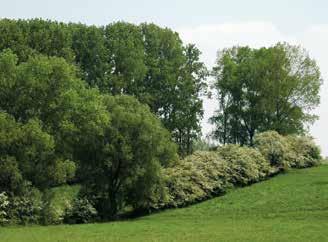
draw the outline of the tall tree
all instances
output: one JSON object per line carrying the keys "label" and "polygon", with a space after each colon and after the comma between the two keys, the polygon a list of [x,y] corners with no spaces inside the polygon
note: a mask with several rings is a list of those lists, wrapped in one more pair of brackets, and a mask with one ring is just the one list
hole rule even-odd
{"label": "tall tree", "polygon": [[0,51],[9,48],[17,55],[17,63],[25,62],[32,56],[44,55],[49,56],[63,57],[67,62],[76,64],[79,68],[79,76],[91,87],[97,88],[103,93],[118,95],[133,95],[140,101],[149,105],[151,111],[159,117],[179,145],[181,154],[189,154],[192,150],[192,141],[200,132],[200,126],[199,121],[202,115],[201,93],[204,89],[205,71],[204,65],[199,59],[200,51],[193,45],[184,46],[178,34],[168,28],[162,28],[154,24],[144,24],[138,25],[122,22],[113,23],[103,27],[91,26],[80,24],[66,24],[38,19],[28,20],[5,20],[0,20],[0,33],[6,33],[0,36]]}
{"label": "tall tree", "polygon": [[106,26],[105,29],[106,46],[108,53],[109,69],[110,67],[109,74],[108,83],[104,83],[101,89],[114,95],[121,94],[127,94],[139,97],[145,88],[143,83],[147,70],[145,59],[145,52],[142,33],[140,27],[133,24],[122,22],[117,22]]}
{"label": "tall tree", "polygon": [[139,98],[141,101],[146,103],[150,106],[152,111],[159,116],[166,128],[170,130],[175,140],[179,146],[179,150],[182,155],[192,152],[192,142],[199,133],[200,129],[199,121],[202,115],[202,102],[200,97],[205,88],[206,69],[203,63],[199,60],[200,52],[194,45],[183,46],[182,42],[177,33],[173,32],[169,29],[162,29],[155,25],[151,24],[143,24],[141,27],[143,32],[146,57],[146,63],[148,70],[143,85],[145,92]]}
{"label": "tall tree", "polygon": [[184,49],[184,53],[186,60],[182,70],[180,80],[177,85],[176,94],[176,105],[172,115],[172,122],[174,122],[174,126],[173,135],[177,144],[179,144],[180,154],[185,155],[193,153],[193,143],[199,136],[201,132],[200,125],[201,118],[203,117],[203,102],[201,97],[207,93],[207,86],[205,81],[208,74],[207,70],[203,62],[200,61],[200,52],[195,45],[189,44]]}
{"label": "tall tree", "polygon": [[321,83],[320,72],[316,62],[310,58],[306,51],[299,47],[279,43],[271,48],[252,49],[248,47],[236,47],[221,51],[218,57],[216,65],[213,69],[213,75],[216,80],[215,84],[218,94],[219,108],[211,120],[215,124],[217,128],[214,134],[222,143],[236,143],[253,145],[253,139],[255,134],[260,131],[275,130],[282,134],[298,134],[306,132],[306,125],[316,118],[310,113],[319,103],[319,91]]}
{"label": "tall tree", "polygon": [[82,77],[92,88],[96,86],[101,87],[104,83],[108,82],[109,67],[108,60],[108,56],[109,54],[106,48],[105,43],[104,31],[103,27],[90,26],[86,26],[81,24],[70,24],[69,26],[72,33],[72,45],[71,47],[74,52],[75,56],[75,61],[80,68],[81,69]]}

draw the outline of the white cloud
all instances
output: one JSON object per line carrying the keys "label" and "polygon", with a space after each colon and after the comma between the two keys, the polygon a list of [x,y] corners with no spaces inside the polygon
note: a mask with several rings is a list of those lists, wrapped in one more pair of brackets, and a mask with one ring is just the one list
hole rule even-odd
{"label": "white cloud", "polygon": [[[323,78],[328,80],[328,25],[317,25],[309,28],[300,33],[288,35],[282,32],[273,24],[269,22],[236,22],[234,23],[226,23],[214,25],[205,25],[192,28],[181,28],[177,30],[184,42],[191,43],[195,43],[202,52],[202,59],[209,67],[213,66],[216,58],[216,54],[219,49],[227,48],[237,45],[241,46],[246,45],[256,48],[264,46],[270,46],[278,42],[288,42],[294,44],[299,44],[308,50],[311,56],[316,59],[319,66],[320,66]],[[328,132],[327,128],[328,124],[328,83],[324,83],[321,93],[322,98],[320,107],[316,111],[320,118],[311,129],[311,133],[317,140],[322,149],[324,154],[328,156]],[[213,113],[217,106],[215,100],[211,100],[205,99],[204,104],[205,112],[204,119],[202,123],[203,129],[203,133],[208,133],[213,127],[208,124],[207,120]]]}
{"label": "white cloud", "polygon": [[[203,54],[203,60],[210,66],[212,66],[215,60],[217,50],[236,45],[248,45],[254,47],[259,47],[272,45],[279,41],[286,41],[286,36],[283,35],[272,23],[266,22],[250,22],[246,23],[227,23],[216,25],[206,25],[193,28],[182,28],[177,30],[184,41],[190,43],[195,43],[199,47]],[[287,40],[291,40],[288,37]]]}

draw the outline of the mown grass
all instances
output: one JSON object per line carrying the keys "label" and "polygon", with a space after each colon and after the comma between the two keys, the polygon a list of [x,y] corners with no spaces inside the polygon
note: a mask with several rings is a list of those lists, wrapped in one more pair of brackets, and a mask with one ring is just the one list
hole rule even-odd
{"label": "mown grass", "polygon": [[97,224],[48,226],[18,227],[0,228],[0,241],[34,242],[61,241],[83,242],[90,241],[129,241],[133,242],[144,241],[248,241],[254,242],[259,241],[289,241],[328,241],[328,165],[302,170],[293,170],[263,182],[248,187],[232,190],[226,195],[186,208],[169,210],[156,214],[129,221]]}

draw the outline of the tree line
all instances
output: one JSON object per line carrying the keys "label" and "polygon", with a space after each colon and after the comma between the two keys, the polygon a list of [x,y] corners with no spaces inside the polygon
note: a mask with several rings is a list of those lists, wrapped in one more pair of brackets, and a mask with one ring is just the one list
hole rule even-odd
{"label": "tree line", "polygon": [[179,153],[185,155],[191,153],[193,142],[201,132],[200,123],[203,113],[202,101],[201,97],[206,91],[206,79],[208,72],[205,66],[200,60],[200,52],[195,45],[191,44],[184,45],[176,32],[166,28],[162,28],[153,24],[146,24],[136,25],[123,22],[119,22],[99,27],[80,24],[66,24],[38,19],[28,20],[13,20],[5,19],[0,21],[0,50],[11,49],[17,56],[18,63],[25,62],[32,56],[39,55],[62,57],[69,63],[79,67],[78,77],[82,79],[91,87],[96,87],[103,93],[114,95],[126,94],[136,97],[139,101],[148,105],[150,109],[162,122],[166,129],[170,131],[179,148]]}
{"label": "tree line", "polygon": [[[14,20],[2,19],[0,23],[0,208],[6,207],[5,219],[21,221],[36,222],[50,217],[49,196],[53,188],[67,184],[80,186],[78,199],[65,214],[67,221],[86,221],[96,213],[99,219],[111,219],[126,208],[142,211],[189,204],[222,192],[230,185],[244,185],[261,180],[286,167],[307,167],[319,163],[320,151],[311,140],[297,137],[306,134],[306,126],[317,118],[310,112],[319,104],[319,90],[322,82],[318,66],[305,50],[285,43],[266,48],[234,47],[220,51],[214,69],[209,71],[200,60],[201,53],[194,44],[184,45],[176,32],[151,24],[134,24],[119,22],[100,27],[72,23],[68,24],[38,19],[28,20]],[[217,111],[210,121],[215,125],[214,136],[223,144],[234,144],[209,153],[188,156],[195,151],[195,143],[201,135],[200,121],[203,114],[202,96],[210,91],[206,80],[209,75],[213,77],[219,103]],[[260,134],[269,130],[277,131],[273,133]]]}

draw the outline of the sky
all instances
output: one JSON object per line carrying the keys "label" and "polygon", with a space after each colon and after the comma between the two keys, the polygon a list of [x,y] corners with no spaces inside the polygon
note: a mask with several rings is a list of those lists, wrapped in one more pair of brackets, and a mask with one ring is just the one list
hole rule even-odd
{"label": "sky", "polygon": [[[310,133],[321,147],[324,155],[328,157],[328,13],[328,1],[324,0],[227,0],[164,0],[160,1],[156,0],[75,0],[31,0],[27,1],[11,0],[0,0],[0,18],[24,19],[31,18],[41,18],[67,22],[79,22],[91,25],[104,25],[116,21],[126,21],[138,24],[144,22],[152,22],[163,27],[168,27],[178,32],[185,43],[194,43],[202,52],[202,60],[211,68],[215,61],[217,51],[227,47],[248,45],[254,47],[270,46],[283,41],[303,46],[317,62],[320,68],[324,82],[321,91],[321,104],[314,112],[320,117],[310,129]],[[208,122],[208,118],[212,115],[217,105],[215,100],[205,99],[204,104],[205,113],[202,125],[204,135],[214,129]]]}

